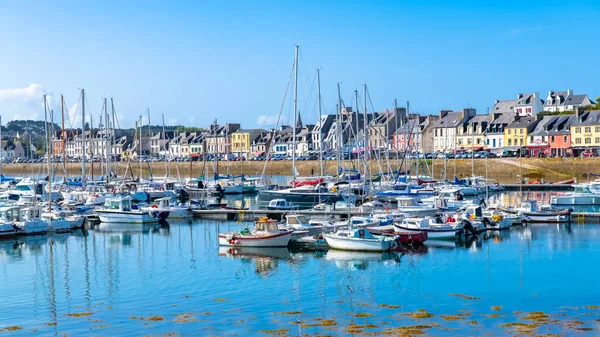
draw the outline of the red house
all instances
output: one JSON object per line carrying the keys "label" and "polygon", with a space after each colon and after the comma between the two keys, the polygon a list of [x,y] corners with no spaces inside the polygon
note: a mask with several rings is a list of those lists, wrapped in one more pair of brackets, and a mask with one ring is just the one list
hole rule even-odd
{"label": "red house", "polygon": [[556,121],[549,127],[548,132],[548,143],[550,151],[549,156],[556,157],[561,157],[571,153],[571,139],[570,126],[576,119],[576,115],[560,115],[556,117]]}

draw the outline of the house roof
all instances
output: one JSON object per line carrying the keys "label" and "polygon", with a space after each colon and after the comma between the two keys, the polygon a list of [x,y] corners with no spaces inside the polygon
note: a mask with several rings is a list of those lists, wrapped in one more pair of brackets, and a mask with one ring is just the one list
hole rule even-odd
{"label": "house roof", "polygon": [[532,130],[537,124],[537,119],[533,117],[524,117],[506,126],[506,128],[527,128],[528,130]]}
{"label": "house roof", "polygon": [[492,124],[490,125],[506,125],[510,124],[514,121],[515,117],[515,114],[513,113],[505,113],[500,115],[490,123]]}
{"label": "house roof", "polygon": [[558,119],[558,116],[543,116],[538,122],[534,129],[533,130],[530,134],[532,136],[541,136],[546,135],[546,133]]}
{"label": "house roof", "polygon": [[565,104],[570,105],[580,105],[584,102],[587,97],[587,95],[585,94],[579,94],[577,95],[572,95],[568,96],[565,102]]}
{"label": "house roof", "polygon": [[257,128],[258,129],[240,129],[232,133],[232,134],[249,133],[259,133],[266,132],[266,130]]}
{"label": "house roof", "polygon": [[549,126],[548,131],[549,135],[553,135],[570,134],[570,127],[575,120],[576,122],[576,115],[559,115],[553,117],[557,117],[556,118],[553,124]]}
{"label": "house roof", "polygon": [[490,113],[499,113],[503,114],[510,113],[514,113],[514,108],[517,104],[517,100],[497,100],[494,105]]}
{"label": "house roof", "polygon": [[596,125],[600,125],[600,110],[592,110],[594,111],[589,111],[582,114],[577,118],[575,120],[572,124],[571,126],[579,126]]}
{"label": "house roof", "polygon": [[539,97],[534,97],[534,94],[522,94],[522,97],[518,99],[517,98],[517,102],[516,106],[527,106],[532,105],[534,101],[536,98],[539,99]]}
{"label": "house roof", "polygon": [[451,111],[453,112],[448,112],[447,115],[437,121],[435,125],[436,128],[440,128],[455,127],[464,122],[462,119],[462,112],[460,111]]}

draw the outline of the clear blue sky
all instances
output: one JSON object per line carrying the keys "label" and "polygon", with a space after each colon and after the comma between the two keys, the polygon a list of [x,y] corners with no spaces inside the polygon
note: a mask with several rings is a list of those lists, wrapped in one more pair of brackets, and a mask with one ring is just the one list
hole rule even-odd
{"label": "clear blue sky", "polygon": [[[316,107],[315,68],[322,68],[323,112],[334,112],[337,97],[336,84],[341,81],[342,95],[347,105],[352,105],[353,91],[367,82],[373,107],[378,110],[392,107],[395,97],[403,105],[409,99],[413,111],[438,114],[440,109],[459,109],[470,106],[483,113],[497,99],[514,99],[519,92],[539,92],[544,98],[549,90],[573,89],[578,93],[588,93],[593,100],[599,95],[600,31],[600,1],[377,1],[235,1],[59,1],[55,2],[0,0],[0,113],[4,119],[43,117],[40,94],[45,91],[54,96],[53,106],[62,92],[70,109],[78,101],[78,88],[86,88],[89,111],[99,114],[102,97],[113,97],[122,124],[128,126],[149,106],[153,124],[158,123],[163,112],[167,123],[206,126],[218,117],[220,122],[240,122],[247,128],[258,126],[259,119],[269,122],[278,114],[292,65],[294,44],[300,44],[299,108],[304,122],[314,122],[317,116]],[[283,119],[289,119],[292,112],[289,104],[285,104]]]}

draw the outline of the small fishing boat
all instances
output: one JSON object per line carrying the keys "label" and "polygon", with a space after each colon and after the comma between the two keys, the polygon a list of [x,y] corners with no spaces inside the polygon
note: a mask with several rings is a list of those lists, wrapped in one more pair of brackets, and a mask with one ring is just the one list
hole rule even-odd
{"label": "small fishing boat", "polygon": [[517,220],[513,219],[513,217],[518,217],[520,222],[520,217],[509,214],[503,214],[496,210],[483,210],[481,206],[472,205],[466,208],[460,216],[461,219],[474,223],[477,228],[481,230],[509,229]]}
{"label": "small fishing boat", "polygon": [[13,223],[3,223],[1,224],[0,225],[0,239],[6,239],[15,237],[17,232]]}
{"label": "small fishing boat", "polygon": [[410,244],[423,243],[427,240],[428,236],[426,232],[396,232],[393,225],[387,225],[381,226],[371,227],[367,228],[374,236],[380,235],[395,238],[398,243],[406,244]]}
{"label": "small fishing boat", "polygon": [[523,222],[528,223],[567,223],[572,221],[571,213],[572,209],[565,209],[559,210],[550,208],[544,209],[538,209],[536,200],[523,200],[520,207],[514,208],[499,208],[500,210],[509,214],[523,215]]}
{"label": "small fishing boat", "polygon": [[416,198],[410,197],[400,197],[396,198],[398,206],[398,210],[402,212],[408,213],[412,215],[419,216],[433,216],[439,211],[431,205],[426,205],[422,203],[417,202]]}
{"label": "small fishing boat", "polygon": [[219,245],[223,246],[246,247],[286,247],[293,232],[293,229],[285,228],[280,228],[277,221],[266,218],[261,218],[255,222],[253,231],[251,231],[247,228],[240,232],[218,233]]}
{"label": "small fishing boat", "polygon": [[101,222],[129,223],[144,224],[156,223],[160,219],[159,215],[165,218],[168,214],[163,213],[162,215],[157,211],[147,211],[138,209],[134,209],[130,198],[126,197],[122,198],[110,198],[105,203],[105,208],[96,210]]}
{"label": "small fishing boat", "polygon": [[56,209],[46,210],[46,212],[42,213],[41,216],[42,219],[51,223],[57,225],[57,221],[65,221],[68,225],[69,229],[73,229],[82,228],[85,220],[83,216],[75,215],[73,211],[68,211]]}
{"label": "small fishing boat", "polygon": [[372,217],[354,216],[353,215],[350,219],[341,221],[335,223],[335,225],[339,227],[346,226],[349,228],[363,228],[375,226],[379,226],[380,225],[380,221]]}
{"label": "small fishing boat", "polygon": [[325,230],[325,226],[318,224],[314,224],[310,223],[306,217],[302,215],[290,214],[292,215],[286,215],[286,226],[294,230],[294,232],[307,231],[308,235],[312,236],[320,234]]}
{"label": "small fishing boat", "polygon": [[331,248],[340,250],[359,251],[367,251],[380,252],[392,250],[397,246],[396,240],[383,236],[378,238],[374,236],[365,228],[355,228],[357,229],[340,230],[334,233],[325,233],[323,236]]}
{"label": "small fishing boat", "polygon": [[439,219],[425,218],[420,218],[417,217],[413,218],[406,218],[400,223],[394,223],[395,231],[401,233],[405,232],[412,233],[426,232],[429,240],[454,240],[461,234],[462,230],[459,223],[455,223],[439,221]]}
{"label": "small fishing boat", "polygon": [[169,196],[164,198],[160,198],[155,200],[155,204],[147,207],[140,208],[145,211],[152,212],[159,212],[159,214],[166,214],[166,218],[173,219],[186,219],[192,216],[192,212],[190,207],[176,205],[172,205],[171,202],[172,199]]}
{"label": "small fishing boat", "polygon": [[288,200],[284,199],[278,198],[280,199],[274,199],[270,201],[267,207],[268,210],[298,210],[299,206],[287,201]]}
{"label": "small fishing boat", "polygon": [[33,235],[44,234],[49,231],[48,223],[45,221],[40,219],[39,208],[34,206],[20,209],[18,207],[7,207],[0,209],[1,219],[7,223],[13,222],[17,235]]}
{"label": "small fishing boat", "polygon": [[600,205],[600,193],[596,193],[592,192],[587,184],[578,184],[573,186],[574,192],[563,194],[565,195],[555,195],[551,196],[550,201],[550,206],[579,206]]}

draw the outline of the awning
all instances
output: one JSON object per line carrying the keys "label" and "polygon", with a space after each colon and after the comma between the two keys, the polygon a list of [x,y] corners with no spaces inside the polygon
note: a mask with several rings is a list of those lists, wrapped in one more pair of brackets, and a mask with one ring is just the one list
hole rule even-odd
{"label": "awning", "polygon": [[200,155],[200,153],[191,153],[190,156],[193,157],[199,157]]}
{"label": "awning", "polygon": [[254,156],[255,154],[255,156],[264,154],[264,151],[256,151],[252,153]]}
{"label": "awning", "polygon": [[527,148],[530,149],[536,149],[547,148],[548,146],[549,145],[545,145],[539,144],[541,145],[528,145]]}

